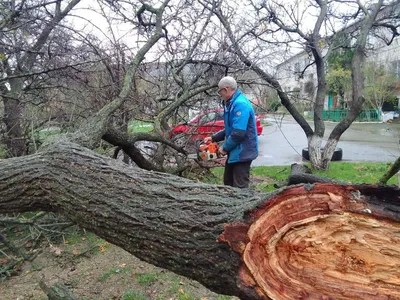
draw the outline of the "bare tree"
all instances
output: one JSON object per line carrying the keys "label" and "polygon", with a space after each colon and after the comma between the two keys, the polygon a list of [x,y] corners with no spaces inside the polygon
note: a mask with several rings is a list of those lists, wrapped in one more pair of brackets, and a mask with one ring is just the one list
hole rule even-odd
{"label": "bare tree", "polygon": [[[367,7],[363,5],[358,1],[346,1],[350,9],[353,8],[354,13],[338,14],[337,5],[344,5],[343,1],[319,1],[281,3],[273,1],[257,3],[252,3],[255,21],[249,22],[248,26],[242,26],[243,30],[238,30],[237,23],[232,23],[230,16],[226,14],[227,6],[223,2],[215,9],[211,8],[209,2],[203,4],[214,12],[226,30],[229,37],[231,50],[236,53],[243,63],[253,70],[276,90],[283,104],[303,129],[307,137],[311,163],[316,168],[327,169],[336,146],[342,134],[351,124],[361,111],[365,99],[362,93],[364,84],[363,65],[367,49],[368,35],[379,32],[374,30],[379,27],[389,29],[392,36],[398,35],[398,27],[396,9],[398,9],[399,1],[395,1],[387,4],[383,1],[377,1]],[[304,50],[310,53],[310,63],[306,67],[315,66],[318,80],[313,110],[314,114],[314,130],[295,107],[275,76],[268,72],[249,50],[247,45],[251,36],[254,45],[261,43],[270,45],[276,42],[276,37],[279,33],[284,40],[284,44],[300,44]],[[348,23],[349,20],[353,20],[353,24],[345,29],[348,36],[354,38],[354,54],[352,60],[352,95],[349,104],[349,113],[332,131],[324,148],[321,153],[323,137],[325,130],[322,114],[324,105],[324,100],[327,93],[325,75],[325,54],[331,50],[329,46],[330,39],[327,35],[336,33],[333,23],[338,19]],[[315,21],[312,28],[304,27],[310,23],[309,18]],[[260,23],[265,25],[260,27]]]}
{"label": "bare tree", "polygon": [[73,0],[69,1],[2,1],[2,9],[3,18],[0,27],[2,34],[1,52],[5,54],[1,62],[2,69],[2,78],[6,78],[1,84],[1,94],[4,106],[4,121],[7,133],[6,144],[11,156],[19,156],[26,153],[26,148],[23,136],[21,122],[21,118],[24,112],[22,100],[24,91],[28,84],[25,79],[31,72],[35,72],[34,68],[45,53],[51,51],[51,46],[45,47],[53,31],[56,27],[81,0]]}
{"label": "bare tree", "polygon": [[[166,160],[166,143],[157,143],[161,138],[169,135],[170,128],[169,124],[186,119],[190,107],[200,107],[204,110],[212,103],[219,103],[215,91],[218,80],[226,73],[227,68],[235,69],[233,61],[224,60],[224,49],[216,47],[215,41],[218,37],[214,34],[219,30],[211,19],[213,14],[195,1],[187,1],[179,3],[170,4],[165,21],[162,25],[163,39],[152,49],[151,53],[143,63],[139,65],[134,77],[133,88],[125,105],[131,112],[132,119],[152,122],[155,130],[149,134],[129,134],[124,130],[113,128],[113,135],[108,134],[104,136],[105,140],[121,149],[138,165],[147,169],[163,171]],[[127,1],[123,4],[113,2],[112,7],[118,21],[131,26],[137,35],[145,39],[152,33],[154,16],[151,11],[143,10],[134,2]],[[171,171],[179,173],[192,163],[186,160],[183,149],[178,161],[177,169]],[[142,144],[136,142],[151,141],[150,146],[147,142],[145,150]],[[141,38],[137,44],[139,48]]]}
{"label": "bare tree", "polygon": [[395,91],[400,84],[399,78],[398,80],[395,75],[390,72],[385,65],[386,64],[379,65],[375,62],[371,61],[371,62],[366,63],[365,68],[366,85],[364,89],[364,92],[366,100],[366,104],[370,107],[377,110],[381,114],[384,102],[397,100]]}

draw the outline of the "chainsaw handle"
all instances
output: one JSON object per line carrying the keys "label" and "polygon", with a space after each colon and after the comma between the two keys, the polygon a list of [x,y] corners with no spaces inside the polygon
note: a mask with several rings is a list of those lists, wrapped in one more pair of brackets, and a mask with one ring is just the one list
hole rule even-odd
{"label": "chainsaw handle", "polygon": [[208,145],[209,144],[213,143],[212,142],[212,137],[210,136],[205,138],[204,137],[203,143]]}

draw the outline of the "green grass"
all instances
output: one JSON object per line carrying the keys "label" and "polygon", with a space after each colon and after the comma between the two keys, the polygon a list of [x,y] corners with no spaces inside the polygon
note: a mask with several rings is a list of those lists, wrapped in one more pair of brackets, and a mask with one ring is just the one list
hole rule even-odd
{"label": "green grass", "polygon": [[137,292],[133,291],[129,291],[125,293],[122,299],[125,300],[147,300],[147,298],[141,294]]}
{"label": "green grass", "polygon": [[[323,176],[339,181],[343,181],[347,183],[378,183],[378,181],[387,171],[391,167],[391,163],[358,163],[332,162],[328,171],[313,171],[317,175]],[[389,184],[396,184],[398,179],[394,175],[388,183]]]}
{"label": "green grass", "polygon": [[52,127],[52,128],[43,129],[39,131],[38,130],[38,135],[39,141],[43,142],[45,140],[50,137],[58,134],[61,133],[61,129],[56,127]]}
{"label": "green grass", "polygon": [[269,122],[263,119],[259,122],[264,126],[270,126],[273,125]]}
{"label": "green grass", "polygon": [[6,158],[7,154],[7,151],[4,145],[2,144],[0,144],[0,159],[2,159]]}
{"label": "green grass", "polygon": [[196,300],[196,297],[194,296],[190,293],[186,292],[182,289],[180,289],[179,291],[178,289],[177,295],[177,299],[180,300]]}
{"label": "green grass", "polygon": [[143,273],[141,274],[136,274],[136,276],[135,276],[138,283],[138,284],[143,285],[151,284],[159,280],[159,274],[153,273]]}
{"label": "green grass", "polygon": [[95,234],[91,232],[83,231],[78,228],[76,228],[73,232],[65,237],[65,239],[64,243],[69,246],[73,246],[74,245],[79,244],[86,240],[91,244],[101,244],[105,242],[104,240],[100,238]]}
{"label": "green grass", "polygon": [[113,268],[104,273],[99,279],[99,281],[104,281],[111,277],[112,275],[117,274],[126,273],[130,271],[130,268],[128,267],[124,267],[122,268]]}
{"label": "green grass", "polygon": [[128,123],[128,132],[130,133],[145,132],[149,132],[153,130],[153,124],[149,122],[145,122],[134,120]]}
{"label": "green grass", "polygon": [[[391,163],[376,163],[368,162],[360,163],[338,162],[332,162],[330,165],[329,170],[324,171],[318,170],[312,170],[313,174],[323,177],[326,177],[336,181],[355,184],[366,183],[379,183],[377,182],[390,167]],[[260,183],[256,184],[255,188],[262,191],[269,192],[274,190],[274,184],[286,180],[290,174],[290,166],[263,166],[261,167],[251,167],[251,174],[252,176],[262,180]],[[216,168],[212,171],[215,177],[209,177],[204,180],[205,182],[210,183],[222,184],[223,172],[223,168]],[[396,175],[389,180],[388,184],[399,184]]]}

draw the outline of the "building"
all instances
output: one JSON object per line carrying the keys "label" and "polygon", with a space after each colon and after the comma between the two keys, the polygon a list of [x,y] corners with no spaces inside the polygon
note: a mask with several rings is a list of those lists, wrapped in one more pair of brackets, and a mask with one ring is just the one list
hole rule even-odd
{"label": "building", "polygon": [[[275,76],[281,84],[283,90],[291,97],[292,101],[302,103],[311,110],[315,97],[317,86],[317,77],[315,65],[312,64],[313,60],[312,54],[306,51],[302,51],[286,60],[277,66]],[[390,45],[385,44],[382,39],[370,36],[368,42],[368,49],[366,62],[374,62],[388,70],[400,81],[400,37],[398,36],[394,39]],[[328,91],[325,99],[324,106],[324,110],[338,109],[347,107],[347,102],[350,98],[350,93],[340,96]],[[342,32],[344,33],[352,31],[357,23],[345,28]],[[400,88],[398,84],[398,87],[396,91],[398,100],[398,107],[400,107]],[[328,49],[323,49],[323,55],[326,55]]]}

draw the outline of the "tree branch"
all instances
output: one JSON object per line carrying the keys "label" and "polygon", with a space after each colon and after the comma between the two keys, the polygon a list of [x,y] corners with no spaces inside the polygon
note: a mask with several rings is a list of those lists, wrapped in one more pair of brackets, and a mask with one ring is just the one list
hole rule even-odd
{"label": "tree branch", "polygon": [[399,172],[400,168],[400,156],[394,163],[388,171],[379,179],[379,183],[382,184],[386,184],[389,180],[391,178],[396,174]]}
{"label": "tree branch", "polygon": [[280,98],[282,103],[288,110],[294,118],[303,129],[307,136],[311,136],[314,132],[308,123],[300,113],[295,108],[286,94],[282,89],[278,81],[271,75],[264,71],[252,62],[242,51],[236,41],[232,31],[228,22],[224,17],[221,10],[217,10],[213,12],[217,16],[227,32],[229,38],[237,54],[242,62],[249,67],[255,71],[261,78],[269,83],[277,92]]}
{"label": "tree branch", "polygon": [[40,50],[43,46],[47,40],[50,34],[57,24],[81,1],[79,0],[71,0],[71,2],[67,5],[63,11],[60,10],[60,1],[56,1],[56,13],[54,17],[46,26],[42,31],[38,38],[36,42],[32,47],[26,54],[22,59],[23,63],[23,68],[26,70],[31,70],[32,66],[35,61],[37,55],[36,52]]}
{"label": "tree branch", "polygon": [[156,28],[153,34],[139,50],[133,59],[132,59],[124,77],[123,87],[117,98],[107,105],[102,108],[95,116],[90,119],[90,122],[86,123],[77,133],[76,131],[74,138],[79,144],[84,145],[89,148],[93,148],[105,133],[106,132],[109,119],[116,110],[121,107],[123,103],[127,100],[129,95],[131,92],[134,81],[133,79],[140,64],[144,59],[147,52],[163,37],[162,28],[163,15],[165,8],[170,0],[165,0],[161,6],[157,9],[156,18]]}

